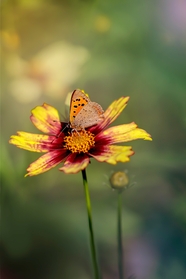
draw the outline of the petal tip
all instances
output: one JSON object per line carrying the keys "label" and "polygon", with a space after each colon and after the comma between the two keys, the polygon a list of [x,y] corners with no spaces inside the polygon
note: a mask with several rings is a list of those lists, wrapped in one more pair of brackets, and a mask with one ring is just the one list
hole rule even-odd
{"label": "petal tip", "polygon": [[130,98],[131,97],[128,96],[124,97],[126,100],[128,102]]}
{"label": "petal tip", "polygon": [[152,141],[152,138],[150,134],[147,134],[144,138],[144,140],[147,140]]}

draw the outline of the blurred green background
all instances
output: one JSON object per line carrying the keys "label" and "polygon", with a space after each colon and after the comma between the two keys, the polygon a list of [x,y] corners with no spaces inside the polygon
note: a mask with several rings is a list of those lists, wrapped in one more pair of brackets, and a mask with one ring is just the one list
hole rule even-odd
{"label": "blurred green background", "polygon": [[81,173],[74,175],[65,175],[56,168],[40,176],[24,178],[27,166],[41,155],[24,151],[8,144],[9,137],[19,130],[37,133],[29,118],[31,109],[46,102],[57,108],[63,116],[65,109],[64,103],[67,93],[77,88],[84,89],[93,101],[100,103],[105,110],[113,100],[123,96],[131,96],[127,107],[114,124],[128,123],[134,121],[153,136],[153,142],[138,140],[127,144],[132,146],[136,153],[128,163],[114,166],[93,161],[87,170],[92,203],[94,228],[98,252],[103,278],[107,279],[118,278],[117,261],[116,223],[117,193],[109,188],[108,177],[115,171],[127,169],[133,187],[123,193],[123,236],[125,259],[125,269],[127,277],[134,275],[139,279],[186,279],[186,162],[185,158],[186,146],[186,2],[179,0],[150,1],[146,0],[107,1],[79,0],[3,0],[1,4],[2,23],[1,32],[1,72],[2,76],[1,91],[1,183],[2,187],[1,196],[2,219],[1,224],[1,279],[64,278],[93,278],[89,247],[88,226]]}

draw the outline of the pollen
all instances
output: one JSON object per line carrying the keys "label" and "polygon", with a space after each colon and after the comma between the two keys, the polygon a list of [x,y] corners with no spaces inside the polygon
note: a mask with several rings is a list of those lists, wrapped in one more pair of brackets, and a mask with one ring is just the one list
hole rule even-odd
{"label": "pollen", "polygon": [[64,138],[64,148],[68,149],[69,150],[73,153],[87,153],[95,144],[95,139],[94,141],[95,136],[91,133],[88,131],[83,130],[79,131],[74,131]]}

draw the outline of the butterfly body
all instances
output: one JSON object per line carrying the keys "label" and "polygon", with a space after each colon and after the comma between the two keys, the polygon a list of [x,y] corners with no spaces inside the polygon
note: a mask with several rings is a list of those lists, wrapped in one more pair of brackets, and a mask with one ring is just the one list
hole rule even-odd
{"label": "butterfly body", "polygon": [[70,127],[78,131],[95,125],[99,123],[100,121],[104,119],[104,111],[101,106],[97,103],[96,102],[92,102],[86,94],[82,91],[78,89],[73,91],[71,98],[70,109]]}

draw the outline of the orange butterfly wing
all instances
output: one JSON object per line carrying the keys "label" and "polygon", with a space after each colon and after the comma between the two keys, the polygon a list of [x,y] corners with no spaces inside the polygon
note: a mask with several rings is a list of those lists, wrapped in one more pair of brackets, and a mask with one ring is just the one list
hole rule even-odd
{"label": "orange butterfly wing", "polygon": [[75,118],[84,106],[90,101],[89,99],[81,90],[77,89],[76,91],[75,89],[73,93],[72,93],[70,105],[70,123],[72,123],[73,122]]}

